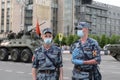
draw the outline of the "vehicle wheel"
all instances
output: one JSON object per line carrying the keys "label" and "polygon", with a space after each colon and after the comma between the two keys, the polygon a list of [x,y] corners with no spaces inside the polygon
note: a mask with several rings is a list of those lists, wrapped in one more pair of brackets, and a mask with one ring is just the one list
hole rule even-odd
{"label": "vehicle wheel", "polygon": [[18,49],[13,49],[11,52],[11,60],[15,62],[20,60],[20,54]]}
{"label": "vehicle wheel", "polygon": [[116,57],[117,60],[120,61],[120,54],[117,54]]}
{"label": "vehicle wheel", "polygon": [[0,60],[5,61],[9,60],[8,59],[8,54],[6,49],[5,48],[1,48],[3,49],[0,49]]}
{"label": "vehicle wheel", "polygon": [[21,54],[21,60],[24,62],[31,62],[32,60],[32,52],[28,49],[24,49]]}

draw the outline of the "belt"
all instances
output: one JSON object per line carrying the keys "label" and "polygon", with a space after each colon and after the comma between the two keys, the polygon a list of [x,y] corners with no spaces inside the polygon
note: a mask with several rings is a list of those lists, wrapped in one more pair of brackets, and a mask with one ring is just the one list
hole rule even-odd
{"label": "belt", "polygon": [[39,73],[44,73],[48,74],[53,73],[56,71],[54,70],[39,70]]}
{"label": "belt", "polygon": [[91,70],[88,70],[78,67],[73,68],[75,69],[75,71],[81,72],[82,71],[87,72],[91,72]]}
{"label": "belt", "polygon": [[92,69],[86,69],[88,70],[78,67],[79,66],[75,66],[74,69],[76,72],[89,72],[89,80],[92,80]]}

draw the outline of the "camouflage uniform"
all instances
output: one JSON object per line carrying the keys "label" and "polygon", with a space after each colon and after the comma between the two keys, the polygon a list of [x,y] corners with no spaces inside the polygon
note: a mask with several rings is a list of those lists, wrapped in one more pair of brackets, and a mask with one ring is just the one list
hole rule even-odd
{"label": "camouflage uniform", "polygon": [[61,51],[57,46],[52,45],[49,50],[47,50],[42,46],[36,49],[35,52],[34,57],[36,58],[34,58],[32,67],[37,69],[37,73],[38,71],[37,76],[37,80],[58,80],[56,79],[58,75],[57,76],[56,69],[56,68],[53,64],[45,54],[45,52],[48,56],[49,54],[49,56],[54,62],[54,63],[58,65],[58,67],[62,67],[63,66],[62,62],[62,58]]}
{"label": "camouflage uniform", "polygon": [[[95,59],[99,64],[101,60],[100,52],[100,48],[96,40],[92,39],[93,38],[88,38],[85,44],[81,44],[81,41],[80,40],[75,42],[74,45],[73,43],[71,47],[72,59],[83,60],[88,60]],[[98,66],[96,65],[86,65],[84,64],[80,65],[76,65],[75,63],[73,71],[73,76],[72,80],[102,80],[100,79],[101,75],[98,70]],[[73,52],[75,49],[79,49],[78,50],[77,54],[73,54]],[[84,72],[87,72],[90,74],[88,75],[86,74],[88,73],[84,74]],[[96,51],[96,54],[93,54],[93,51]],[[86,76],[90,76],[88,77]]]}

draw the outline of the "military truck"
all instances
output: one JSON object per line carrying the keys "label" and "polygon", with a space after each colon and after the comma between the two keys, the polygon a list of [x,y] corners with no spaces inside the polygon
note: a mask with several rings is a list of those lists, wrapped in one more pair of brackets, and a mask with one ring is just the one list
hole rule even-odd
{"label": "military truck", "polygon": [[34,35],[32,31],[33,30],[35,29],[31,29],[31,30],[24,33],[24,30],[19,32],[18,35],[17,34],[15,38],[12,38],[8,39],[10,38],[3,40],[0,44],[0,60],[5,61],[6,61],[10,58],[11,60],[15,62],[20,61],[27,62],[31,62],[33,53],[34,53],[35,48],[36,48],[42,44],[42,41],[34,31]]}
{"label": "military truck", "polygon": [[106,46],[107,50],[111,51],[110,52],[110,55],[116,59],[118,61],[120,61],[120,44],[110,44]]}

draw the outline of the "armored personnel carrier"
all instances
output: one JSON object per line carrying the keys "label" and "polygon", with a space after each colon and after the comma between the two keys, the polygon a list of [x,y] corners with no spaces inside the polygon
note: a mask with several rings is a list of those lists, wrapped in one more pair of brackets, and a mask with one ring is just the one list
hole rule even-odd
{"label": "armored personnel carrier", "polygon": [[120,44],[111,44],[105,47],[107,47],[108,48],[106,49],[110,51],[110,55],[116,59],[118,61],[120,61]]}
{"label": "armored personnel carrier", "polygon": [[36,35],[31,34],[32,30],[29,31],[25,33],[21,33],[24,32],[24,31],[19,32],[17,36],[15,37],[17,38],[3,40],[0,44],[0,60],[5,61],[9,60],[8,59],[8,58],[12,58],[10,59],[15,62],[17,61],[30,62],[31,62],[32,56],[34,52],[35,48],[36,48],[41,45],[42,41],[41,41],[40,37],[39,37]]}

